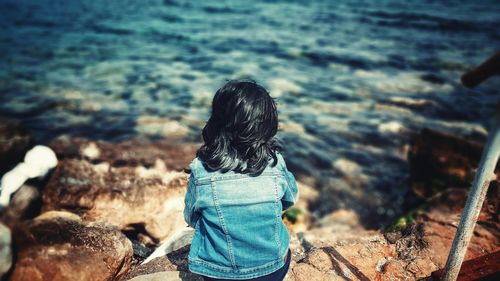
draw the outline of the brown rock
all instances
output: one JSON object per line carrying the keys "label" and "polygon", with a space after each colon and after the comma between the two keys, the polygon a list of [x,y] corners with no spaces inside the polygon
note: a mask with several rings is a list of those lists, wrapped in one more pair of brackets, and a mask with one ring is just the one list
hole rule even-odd
{"label": "brown rock", "polygon": [[[294,254],[288,275],[288,280],[298,281],[331,280],[417,280],[431,276],[432,272],[444,266],[453,237],[456,230],[456,223],[461,209],[454,205],[465,201],[466,192],[462,189],[453,189],[435,196],[426,212],[417,217],[417,223],[411,225],[400,233],[400,237],[395,238],[394,244],[389,244],[379,232],[362,230],[336,232],[329,227],[309,229],[297,239],[292,237],[291,249]],[[498,227],[497,222],[493,220],[492,213],[498,212],[492,205],[497,206],[488,200],[481,214],[487,221],[480,221],[475,230],[466,259],[470,259],[488,253],[500,250]],[[154,260],[149,265],[141,266],[132,271],[130,277],[156,278],[160,276],[168,276],[157,272],[187,271],[187,246],[176,253],[175,258],[169,257],[161,257]],[[136,279],[140,280],[158,280],[156,279]],[[174,273],[168,273],[177,278]]]}
{"label": "brown rock", "polygon": [[288,274],[293,276],[294,281],[312,281],[343,280],[340,276],[326,273],[321,271],[317,269],[313,266],[309,264],[304,263],[300,263],[291,269]]}
{"label": "brown rock", "polygon": [[128,141],[116,144],[104,142],[96,142],[79,138],[58,138],[49,145],[56,153],[59,159],[73,158],[76,159],[88,159],[93,161],[94,163],[103,162],[109,163],[112,167],[121,167],[125,166],[132,167],[138,166],[153,167],[158,159],[164,162],[168,170],[173,170],[180,171],[187,167],[187,166],[194,157],[200,144],[192,143],[179,143],[168,141],[151,142],[136,140]]}
{"label": "brown rock", "polygon": [[181,172],[195,156],[199,144],[184,144],[162,141],[153,143],[144,141],[132,141],[116,144],[79,139],[59,138],[50,145],[61,160],[54,174],[44,190],[43,197],[44,210],[65,210],[77,213],[83,220],[104,222],[116,225],[130,236],[146,244],[159,242],[177,229],[185,226],[182,213],[187,180],[186,174]]}
{"label": "brown rock", "polygon": [[[431,272],[444,267],[456,232],[458,223],[467,195],[467,191],[463,189],[449,189],[434,196],[428,204],[429,206],[427,210],[416,218],[417,224],[409,226],[401,239],[396,242],[396,251],[399,259],[408,262],[407,267],[408,271],[413,273],[416,278],[421,278],[428,277]],[[496,217],[498,213],[498,196],[491,194],[487,199],[484,204],[465,257],[466,261],[486,254],[495,252],[500,249],[500,225]],[[496,190],[492,190],[494,194]]]}
{"label": "brown rock", "polygon": [[13,236],[18,250],[16,263],[10,279],[14,281],[21,280],[31,281],[44,280],[50,281],[83,280],[110,280],[119,279],[127,269],[132,258],[132,246],[129,240],[115,227],[98,223],[90,223],[82,222],[76,215],[65,212],[49,212],[35,219],[17,224]]}
{"label": "brown rock", "polygon": [[0,121],[0,176],[14,167],[18,163],[23,161],[25,154],[33,144],[33,140],[30,134],[22,127],[18,121],[10,119],[1,118]]}
{"label": "brown rock", "polygon": [[307,280],[382,280],[387,280],[388,276],[404,275],[404,271],[399,265],[387,272],[388,265],[396,256],[394,245],[387,244],[381,235],[362,236],[373,232],[361,232],[353,235],[351,238],[334,241],[329,240],[324,241],[316,240],[316,247],[311,250],[307,253],[305,258],[297,262],[295,266],[291,269],[292,274],[296,281]]}
{"label": "brown rock", "polygon": [[30,219],[39,214],[41,206],[41,196],[40,192],[37,187],[30,185],[25,184],[18,189],[13,195],[10,203],[2,212],[0,216],[0,220],[10,227],[13,228],[16,222],[26,219]]}
{"label": "brown rock", "polygon": [[[295,281],[308,280],[417,280],[431,276],[432,272],[444,266],[455,234],[458,221],[467,193],[465,189],[450,189],[436,195],[429,201],[426,209],[416,217],[416,223],[411,224],[394,238],[393,244],[388,244],[378,232],[358,230],[338,233],[329,228],[314,228],[306,232],[303,239],[314,246],[305,248],[304,258],[297,261],[296,265],[291,268],[292,275]],[[497,217],[498,211],[498,198],[496,190],[492,190],[483,207],[465,258],[467,260],[500,250],[500,227]]]}
{"label": "brown rock", "polygon": [[[439,221],[426,223],[424,230],[426,233],[425,239],[428,241],[429,245],[420,255],[422,257],[429,260],[439,268],[444,268],[451,246],[456,231],[456,227],[446,220],[441,220]],[[465,260],[471,259],[490,253],[500,250],[500,246],[498,232],[497,230],[487,229],[480,225],[477,225],[475,229],[474,234],[469,245],[466,253]],[[481,232],[488,235],[481,236],[476,233]]]}
{"label": "brown rock", "polygon": [[108,171],[104,171],[85,160],[66,159],[61,161],[43,192],[43,211],[56,210],[65,210],[73,212],[81,216],[83,220],[103,222],[115,225],[127,232],[143,231],[158,241],[166,237],[175,230],[185,226],[182,214],[184,195],[186,191],[187,179],[186,174],[182,172],[169,172],[163,169],[149,171],[142,169],[127,167],[116,168],[110,167]]}
{"label": "brown rock", "polygon": [[[414,138],[408,157],[410,165],[410,180],[413,191],[418,195],[423,197],[427,197],[441,190],[449,188],[469,188],[477,169],[483,147],[483,143],[472,141],[456,136],[433,131],[425,128],[419,135]],[[495,172],[499,175],[499,169]]]}

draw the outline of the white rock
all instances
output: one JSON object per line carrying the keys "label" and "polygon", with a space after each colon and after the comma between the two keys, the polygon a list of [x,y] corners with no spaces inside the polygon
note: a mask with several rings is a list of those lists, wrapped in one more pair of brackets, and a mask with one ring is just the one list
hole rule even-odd
{"label": "white rock", "polygon": [[31,178],[44,176],[49,170],[57,166],[58,160],[53,150],[46,146],[37,145],[26,153],[24,160],[24,163],[28,164],[30,170],[33,171],[29,176]]}
{"label": "white rock", "polygon": [[82,155],[89,158],[90,159],[95,159],[99,157],[100,155],[100,151],[97,145],[93,142],[90,142],[86,147],[82,148]]}
{"label": "white rock", "polygon": [[93,165],[94,170],[100,173],[105,173],[109,172],[110,168],[110,164],[107,162],[103,162],[98,164]]}
{"label": "white rock", "polygon": [[375,269],[377,272],[381,273],[383,272],[386,265],[390,262],[392,258],[390,257],[386,257],[388,258],[381,258],[377,263]]}
{"label": "white rock", "polygon": [[26,153],[23,163],[19,163],[15,168],[8,172],[2,177],[0,189],[1,194],[0,197],[0,208],[9,205],[11,194],[18,190],[27,179],[31,178],[42,177],[46,175],[48,171],[56,166],[58,162],[57,158],[54,152],[48,147],[40,145],[37,145]]}
{"label": "white rock", "polygon": [[4,175],[1,180],[1,187],[0,192],[1,190],[0,201],[0,207],[4,207],[8,205],[10,201],[10,197],[12,193],[13,193],[19,189],[25,181],[30,177],[26,174],[30,172],[27,169],[27,165],[23,163],[20,163],[13,169],[5,174]]}

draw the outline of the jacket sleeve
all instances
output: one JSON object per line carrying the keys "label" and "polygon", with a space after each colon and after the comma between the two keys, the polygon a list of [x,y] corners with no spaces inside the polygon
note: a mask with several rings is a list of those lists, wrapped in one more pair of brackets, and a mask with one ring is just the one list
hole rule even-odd
{"label": "jacket sleeve", "polygon": [[194,177],[192,173],[191,174],[189,178],[187,191],[184,202],[185,203],[184,214],[184,218],[188,226],[195,227],[196,223],[199,218],[199,212],[197,211],[196,204],[196,187]]}
{"label": "jacket sleeve", "polygon": [[281,168],[284,174],[285,182],[285,188],[283,197],[281,199],[282,205],[284,210],[288,209],[296,203],[298,199],[299,193],[298,187],[295,179],[292,173],[288,170],[284,161],[284,160],[281,155],[279,155],[281,163]]}

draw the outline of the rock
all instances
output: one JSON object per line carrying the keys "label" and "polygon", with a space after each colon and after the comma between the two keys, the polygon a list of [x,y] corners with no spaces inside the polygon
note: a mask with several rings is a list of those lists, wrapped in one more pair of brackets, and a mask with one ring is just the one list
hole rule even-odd
{"label": "rock", "polygon": [[119,226],[129,237],[149,246],[166,238],[176,230],[186,226],[182,214],[187,182],[186,174],[181,172],[195,156],[199,144],[186,144],[161,142],[132,141],[116,144],[97,142],[81,139],[59,138],[50,145],[62,160],[43,192],[43,210],[65,210],[77,213],[83,220],[104,222]]}
{"label": "rock", "polygon": [[[66,272],[77,272],[87,270],[83,263],[65,263],[73,258],[70,254],[80,249],[84,243],[78,244],[74,238],[85,234],[88,228],[95,227],[100,229],[109,224],[116,225],[134,241],[135,262],[124,275],[126,268],[131,264],[132,246],[129,246],[128,259],[119,270],[114,259],[108,272],[96,265],[93,271],[96,275],[125,280],[201,280],[199,276],[189,273],[187,266],[190,234],[181,232],[186,229],[182,214],[187,175],[180,172],[194,156],[195,146],[187,148],[179,144],[132,142],[113,144],[77,139],[59,139],[50,145],[62,159],[43,192],[44,213],[34,220],[20,223],[14,236],[21,242],[19,268],[16,263],[15,271],[22,270],[15,276],[41,276],[42,268],[52,268],[49,274],[61,276]],[[384,236],[378,231],[368,231],[358,227],[359,212],[339,206],[320,219],[317,212],[308,213],[326,194],[301,183],[301,193],[297,207],[303,211],[299,224],[291,227],[299,233],[291,235],[292,263],[286,280],[415,280],[427,277],[434,271],[444,266],[466,196],[464,181],[475,171],[469,155],[473,149],[458,139],[457,150],[443,147],[443,151],[433,149],[432,145],[442,134],[429,133],[437,138],[421,139],[412,151],[414,175],[413,183],[420,183],[424,192],[420,195],[434,194],[419,212],[415,212],[406,228]],[[480,215],[466,258],[472,258],[496,251],[500,248],[498,197],[498,185],[493,183],[487,200]],[[94,265],[109,248],[104,244],[83,252],[82,260],[93,254],[88,263]],[[348,162],[341,162],[336,165],[350,172],[360,169]],[[151,252],[152,245],[167,239],[143,264],[138,264]],[[440,190],[436,195],[430,186],[436,186],[436,182],[425,177],[437,177]],[[56,253],[57,267],[50,267],[47,256],[53,257]],[[33,266],[28,266],[28,256],[38,257]],[[94,243],[101,243],[99,239],[108,239],[109,234],[102,234]],[[449,175],[464,175],[459,181]],[[442,189],[450,186],[456,186],[462,189]],[[55,212],[50,210],[67,210],[72,212]],[[70,233],[62,232],[63,228],[69,229]],[[439,161],[436,165],[426,161]],[[95,277],[88,275],[88,281]]]}
{"label": "rock", "polygon": [[187,184],[187,177],[185,173],[172,171],[159,171],[148,176],[141,176],[136,168],[127,167],[111,168],[107,173],[95,168],[90,162],[85,160],[65,159],[58,166],[43,192],[43,211],[56,210],[64,210],[76,213],[86,221],[94,221],[112,224],[129,233],[140,232],[153,238],[156,243],[176,230],[186,226],[182,215],[184,198]]}
{"label": "rock", "polygon": [[143,265],[158,257],[164,256],[179,249],[188,245],[190,245],[192,238],[194,234],[194,229],[190,227],[184,227],[171,236],[170,238],[166,240],[161,242],[160,246],[156,249],[154,251],[151,255],[144,260]]}
{"label": "rock", "polygon": [[16,192],[14,194],[7,208],[5,208],[0,216],[0,221],[2,221],[10,227],[13,228],[16,222],[21,220],[30,219],[34,217],[39,214],[41,207],[41,194],[37,187],[30,185],[25,184]]}
{"label": "rock", "polygon": [[321,218],[317,225],[323,229],[328,229],[332,232],[337,231],[348,231],[356,229],[360,229],[360,225],[359,221],[360,219],[358,215],[355,211],[346,209],[339,209]]}
{"label": "rock", "polygon": [[12,264],[12,249],[11,242],[12,238],[10,229],[4,225],[5,224],[0,223],[0,279],[8,272]]}
{"label": "rock", "polygon": [[[300,245],[291,242],[292,252],[305,251],[290,270],[291,279],[296,281],[307,280],[417,280],[430,276],[433,271],[444,267],[455,233],[461,211],[466,199],[467,193],[466,189],[449,189],[434,196],[419,213],[415,215],[414,222],[401,231],[392,233],[390,244],[378,231],[355,230],[332,228],[328,225],[318,224],[306,232],[300,239]],[[465,258],[467,260],[500,250],[500,224],[498,218],[499,210],[498,197],[498,190],[496,186],[491,190],[483,207]],[[341,217],[348,217],[345,213]]]}
{"label": "rock", "polygon": [[165,141],[151,142],[135,140],[118,143],[96,142],[80,138],[69,138],[61,137],[52,142],[49,146],[55,151],[59,159],[71,158],[76,159],[87,159],[95,163],[107,162],[111,167],[133,167],[142,166],[148,168],[153,167],[158,159],[164,162],[167,169],[179,171],[183,170],[195,156],[196,152],[200,145],[195,143],[178,143],[170,141]]}
{"label": "rock", "polygon": [[18,121],[10,119],[0,118],[0,159],[3,159],[0,163],[0,175],[2,175],[6,172],[14,167],[15,165],[23,160],[25,154],[32,145],[33,141],[31,135],[22,127]]}
{"label": "rock", "polygon": [[423,222],[418,224],[412,224],[402,231],[402,237],[395,242],[397,257],[402,260],[413,260],[420,257],[423,251],[428,247],[428,243],[426,237],[425,238],[426,233],[424,231],[424,226]]}
{"label": "rock", "polygon": [[30,178],[44,177],[48,172],[48,171],[57,166],[58,161],[56,156],[53,150],[46,146],[40,145],[36,145],[31,149],[27,152],[24,158],[24,163],[28,165],[28,171],[27,176]]}
{"label": "rock", "polygon": [[187,257],[189,253],[189,245],[188,245],[170,253],[156,258],[145,264],[140,265],[130,270],[126,275],[123,280],[133,280],[137,281],[142,280],[146,281],[155,280],[192,280],[194,281],[203,280],[200,276],[190,273],[187,266]]}
{"label": "rock", "polygon": [[[412,190],[419,196],[424,197],[428,197],[437,192],[449,188],[469,188],[477,169],[483,147],[481,143],[468,140],[457,136],[445,134],[427,129],[425,129],[413,139],[411,149],[408,156],[410,167],[410,178]],[[499,175],[498,168],[495,174]]]}
{"label": "rock", "polygon": [[392,257],[382,257],[377,263],[375,268],[376,272],[381,273],[385,271],[385,268],[388,263],[392,260]]}
{"label": "rock", "polygon": [[332,274],[334,272],[323,272],[317,269],[313,266],[309,264],[305,263],[299,263],[291,269],[290,268],[288,275],[292,275],[293,280],[298,281],[303,280],[314,281],[337,280],[346,280]]}
{"label": "rock", "polygon": [[137,240],[133,239],[131,239],[133,249],[134,257],[137,260],[142,260],[146,259],[151,253],[152,251],[148,246],[147,248],[144,244]]}
{"label": "rock", "polygon": [[402,234],[401,231],[389,231],[391,232],[387,232],[383,233],[385,238],[388,242],[392,244],[396,243],[396,241],[402,238]]}
{"label": "rock", "polygon": [[45,212],[33,219],[36,221],[40,221],[58,219],[64,219],[72,221],[81,221],[81,218],[77,215],[73,213],[69,212],[61,211],[48,211],[50,212]]}
{"label": "rock", "polygon": [[[334,220],[339,220],[338,224],[344,224],[353,219],[353,213],[346,210],[341,210],[332,214],[330,223],[323,225],[321,221],[303,233],[291,234],[290,246],[293,254],[287,280],[300,281],[329,280],[417,280],[431,276],[432,272],[444,266],[456,228],[457,221],[466,197],[466,189],[450,189],[433,197],[423,212],[415,216],[415,222],[394,236],[390,244],[379,231],[369,231],[357,228],[347,228],[340,230],[330,227]],[[483,208],[466,256],[466,260],[500,250],[500,238],[498,218],[498,198],[497,190],[492,190]],[[155,280],[169,277],[176,281],[183,273],[187,274],[187,256],[189,247],[187,246],[164,256],[160,256],[131,270],[127,276],[133,280]]]}
{"label": "rock", "polygon": [[[378,236],[360,237],[335,241],[328,241],[320,243],[319,245],[308,253],[305,259],[298,261],[296,266],[292,269],[292,273],[296,281],[309,280],[390,280],[390,276],[405,276],[404,268],[400,266],[387,272],[388,266],[392,261],[396,255],[394,247],[386,242],[379,234]],[[386,261],[381,267],[380,260]],[[307,264],[307,267],[301,264]]]}
{"label": "rock", "polygon": [[5,174],[1,179],[1,184],[0,207],[9,206],[11,194],[18,190],[28,179],[35,178],[42,178],[53,168],[57,165],[57,159],[54,152],[49,148],[38,144],[27,152],[24,158],[24,162],[19,163],[16,167]]}
{"label": "rock", "polygon": [[[454,238],[461,213],[467,197],[467,191],[462,189],[449,189],[434,197],[429,204],[431,206],[429,210],[417,217],[417,223],[422,224],[422,237],[428,245],[424,249],[424,251],[415,252],[416,247],[411,248],[412,256],[417,256],[425,260],[429,264],[435,264],[434,270],[444,267],[452,242]],[[498,190],[491,190],[490,196],[487,197],[482,209],[477,223],[466,253],[465,260],[471,259],[500,250],[500,224],[498,220],[499,209],[498,198]]]}
{"label": "rock", "polygon": [[90,142],[88,145],[83,147],[80,151],[82,155],[82,156],[86,157],[91,160],[96,159],[100,156],[100,150],[94,142]]}
{"label": "rock", "polygon": [[18,224],[14,230],[13,235],[17,249],[17,259],[10,280],[15,281],[19,280],[34,281],[41,280],[54,281],[73,280],[77,281],[98,280],[118,280],[129,267],[132,257],[132,244],[116,227],[99,223],[90,223],[84,222],[75,214],[64,212],[48,212],[34,219]]}

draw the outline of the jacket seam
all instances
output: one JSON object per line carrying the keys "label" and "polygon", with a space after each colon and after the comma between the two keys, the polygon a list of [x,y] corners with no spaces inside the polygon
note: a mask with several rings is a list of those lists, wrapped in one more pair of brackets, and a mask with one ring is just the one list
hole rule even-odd
{"label": "jacket seam", "polygon": [[287,190],[290,191],[294,205],[296,202],[296,195],[295,197],[292,191],[291,185],[291,181],[290,181],[286,165],[285,164],[284,160],[282,157],[283,162],[281,164],[282,171],[284,175],[285,180],[287,184]]}
{"label": "jacket seam", "polygon": [[[292,197],[293,203],[295,204],[296,202],[296,198],[293,193],[291,186],[290,179],[289,181],[288,175],[285,175],[285,179],[287,183],[287,187],[286,187],[290,193],[290,194]],[[282,171],[285,173],[288,171]]]}
{"label": "jacket seam", "polygon": [[[236,175],[223,175],[210,177],[200,178],[196,179],[195,183],[199,185],[207,184],[215,181],[226,180],[236,180],[246,178],[253,178],[249,176],[244,174],[238,174]],[[274,172],[264,172],[258,177],[267,177],[278,176],[276,177],[282,176],[278,173]]]}
{"label": "jacket seam", "polygon": [[280,264],[282,261],[284,262],[283,258],[280,258],[262,265],[246,269],[242,269],[226,268],[220,266],[214,265],[211,263],[201,259],[195,258],[190,258],[188,263],[194,264],[198,264],[206,266],[208,268],[219,271],[219,272],[230,273],[235,273],[235,272],[243,274],[249,274],[268,268],[275,266],[276,264]]}
{"label": "jacket seam", "polygon": [[194,207],[194,203],[196,202],[197,194],[196,195],[197,190],[196,185],[193,181],[193,183],[188,183],[188,189],[189,194],[187,196],[187,206],[185,206],[184,217],[185,221],[190,225],[194,226],[192,222],[192,217],[195,215],[193,211]]}
{"label": "jacket seam", "polygon": [[278,249],[278,258],[280,258],[281,248],[281,243],[279,237],[279,220],[281,220],[281,217],[279,213],[279,203],[278,186],[277,179],[275,176],[274,180],[275,200],[275,211],[276,215],[275,220],[275,239],[277,243]]}
{"label": "jacket seam", "polygon": [[234,269],[238,269],[237,268],[235,261],[234,254],[232,248],[232,242],[227,229],[225,223],[220,206],[215,186],[214,181],[211,181],[211,186],[214,203],[219,220],[221,224],[221,227],[224,233],[225,239],[228,246],[229,257],[231,264]]}

